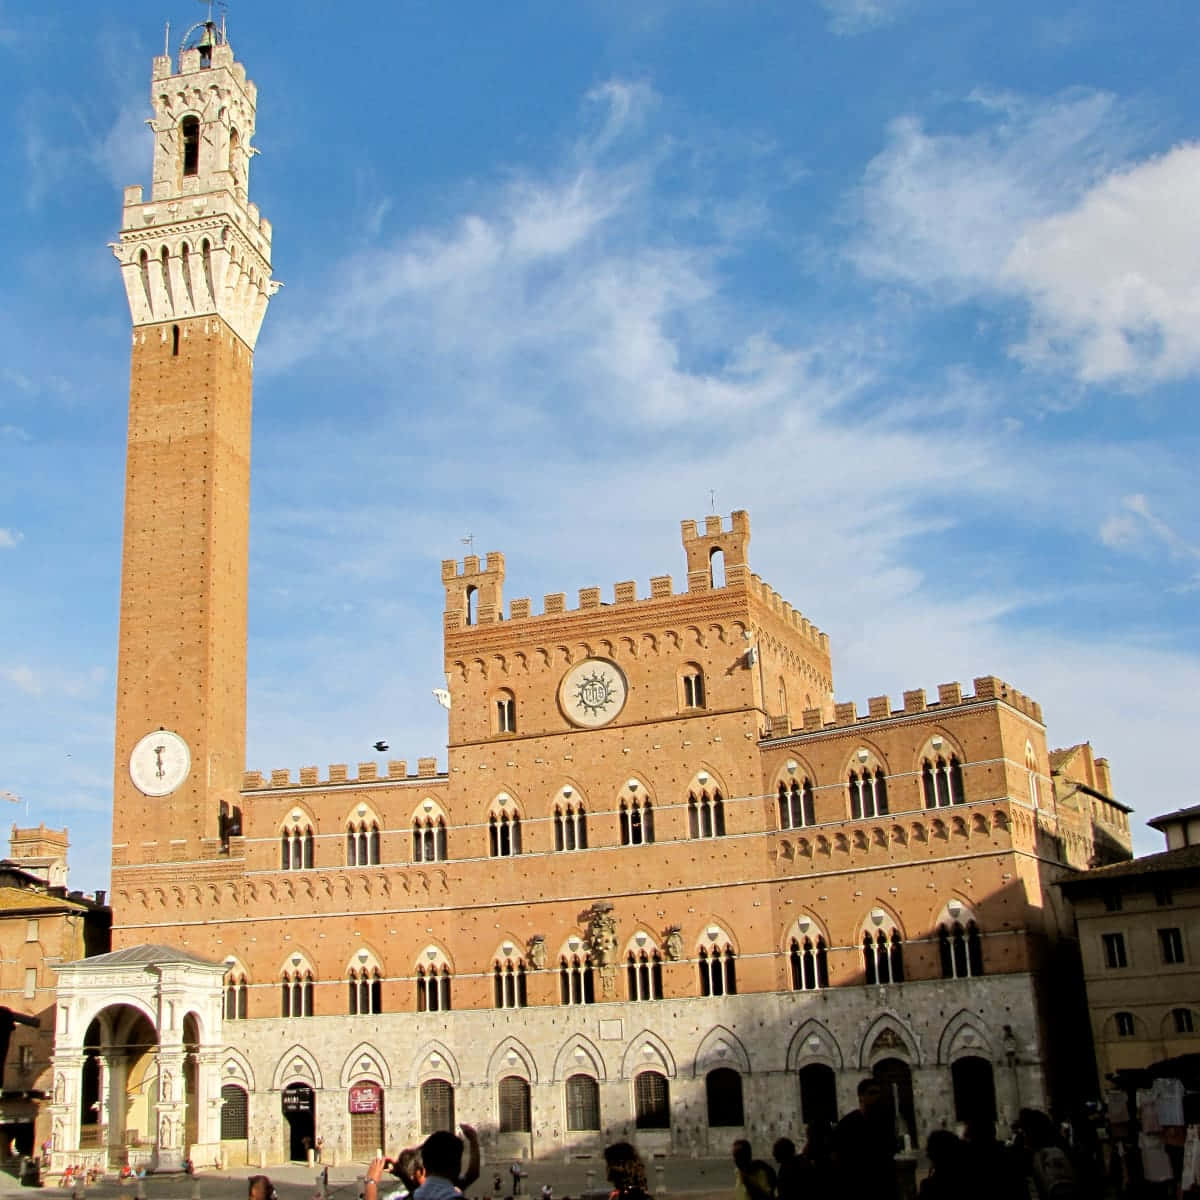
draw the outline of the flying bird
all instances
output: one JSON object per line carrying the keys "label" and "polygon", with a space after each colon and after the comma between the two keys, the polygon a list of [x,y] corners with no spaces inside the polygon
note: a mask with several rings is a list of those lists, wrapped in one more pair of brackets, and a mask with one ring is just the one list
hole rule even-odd
{"label": "flying bird", "polygon": [[382,753],[387,751],[389,749],[389,745],[386,741],[378,740],[373,744],[373,748],[378,752]]}

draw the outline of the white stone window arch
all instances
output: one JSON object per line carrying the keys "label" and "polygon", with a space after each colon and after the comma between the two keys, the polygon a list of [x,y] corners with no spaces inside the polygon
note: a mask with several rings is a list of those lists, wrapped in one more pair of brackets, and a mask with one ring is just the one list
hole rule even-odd
{"label": "white stone window arch", "polygon": [[696,951],[701,996],[734,995],[737,991],[736,964],[737,952],[732,939],[723,926],[711,922],[699,935]]}
{"label": "white stone window arch", "polygon": [[654,806],[645,784],[638,778],[630,777],[618,792],[617,801],[620,841],[621,845],[631,845],[652,844],[655,840],[655,819]]}
{"label": "white stone window arch", "polygon": [[507,857],[520,855],[522,848],[521,816],[519,806],[508,793],[500,792],[492,802],[488,816],[489,844],[489,853],[491,857]]}
{"label": "white stone window arch", "polygon": [[493,973],[494,1007],[499,1008],[522,1008],[527,1006],[527,987],[526,983],[527,967],[524,956],[518,943],[507,938],[496,949],[493,956]]}
{"label": "white stone window arch", "polygon": [[849,814],[851,819],[874,819],[888,814],[889,808],[886,765],[875,751],[868,746],[860,745],[852,755],[847,774],[849,801]]}
{"label": "white stone window arch", "polygon": [[560,1002],[565,1005],[584,1005],[596,1003],[595,976],[592,957],[585,940],[578,933],[572,933],[564,941],[560,948],[558,961],[559,965]]}
{"label": "white stone window arch", "polygon": [[776,784],[779,829],[803,828],[815,824],[815,774],[795,759],[788,759],[779,773]]}
{"label": "white stone window arch", "polygon": [[314,864],[314,845],[315,841],[314,824],[311,815],[301,808],[294,808],[282,820],[279,827],[282,870],[294,870],[311,869]]}
{"label": "white stone window arch", "polygon": [[286,1017],[302,1017],[314,1015],[314,998],[316,973],[307,955],[302,951],[294,950],[285,960],[281,968],[281,1016]]}
{"label": "white stone window arch", "polygon": [[962,767],[964,759],[961,749],[939,732],[932,735],[927,741],[919,757],[923,806],[927,809],[946,807],[966,802]]}
{"label": "white stone window arch", "polygon": [[894,916],[881,906],[876,906],[865,916],[861,929],[865,983],[870,984],[902,983],[904,979],[903,950],[904,935]]}
{"label": "white stone window arch", "polygon": [[559,851],[583,850],[588,847],[587,811],[583,798],[573,786],[569,784],[563,786],[554,798],[552,816],[554,831],[554,850]]}
{"label": "white stone window arch", "polygon": [[706,687],[704,671],[702,665],[696,662],[687,662],[678,669],[678,701],[680,710],[704,709],[706,705]]}
{"label": "white stone window arch", "polygon": [[447,956],[439,946],[431,944],[423,949],[416,965],[415,972],[418,1012],[450,1011],[451,1007],[451,982],[452,972]]}
{"label": "white stone window arch", "polygon": [[369,1015],[383,1012],[383,972],[378,958],[370,948],[362,946],[352,955],[345,969],[347,984],[349,1015]]}
{"label": "white stone window arch", "polygon": [[627,996],[630,1001],[662,1000],[663,996],[663,954],[653,934],[645,929],[638,929],[628,941],[625,952]]}
{"label": "white stone window arch", "polygon": [[694,775],[688,789],[688,804],[689,836],[694,839],[724,836],[726,831],[724,795],[720,786],[707,769],[701,768]]}
{"label": "white stone window arch", "polygon": [[793,923],[787,939],[790,985],[793,990],[820,990],[829,986],[828,963],[829,938],[824,928],[810,914],[802,913]]}
{"label": "white stone window arch", "polygon": [[235,956],[230,956],[224,961],[227,969],[224,981],[223,1015],[225,1020],[243,1020],[247,1018],[249,973],[240,959]]}
{"label": "white stone window arch", "polygon": [[381,858],[381,821],[370,805],[360,802],[347,816],[345,821],[346,839],[346,861],[348,866],[358,866],[379,865]]}
{"label": "white stone window arch", "polygon": [[412,861],[417,862],[445,861],[448,854],[447,821],[443,808],[431,797],[425,797],[418,804],[412,813]]}
{"label": "white stone window arch", "polygon": [[492,730],[495,735],[512,734],[517,733],[517,701],[514,692],[509,688],[505,687],[497,689],[493,694],[491,707],[492,715]]}

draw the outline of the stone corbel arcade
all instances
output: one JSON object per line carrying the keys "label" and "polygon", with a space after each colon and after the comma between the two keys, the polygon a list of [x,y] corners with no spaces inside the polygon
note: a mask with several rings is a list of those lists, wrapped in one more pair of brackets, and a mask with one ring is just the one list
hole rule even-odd
{"label": "stone corbel arcade", "polygon": [[124,1162],[154,1170],[179,1170],[188,1154],[197,1163],[216,1164],[220,1153],[220,1055],[222,1051],[222,983],[227,967],[169,947],[149,945],[118,951],[59,966],[55,1049],[52,1066],[51,1129],[51,1173],[59,1173],[67,1166]]}

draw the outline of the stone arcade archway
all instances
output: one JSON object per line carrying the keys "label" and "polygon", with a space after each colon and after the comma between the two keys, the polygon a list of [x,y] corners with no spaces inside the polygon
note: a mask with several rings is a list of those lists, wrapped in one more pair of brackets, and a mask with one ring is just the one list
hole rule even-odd
{"label": "stone arcade archway", "polygon": [[178,1170],[187,1156],[199,1165],[214,1165],[219,1161],[221,1107],[219,1057],[222,1047],[223,965],[162,945],[129,948],[59,966],[51,1112],[52,1139],[51,1172],[56,1173],[71,1163],[144,1164],[151,1170]]}

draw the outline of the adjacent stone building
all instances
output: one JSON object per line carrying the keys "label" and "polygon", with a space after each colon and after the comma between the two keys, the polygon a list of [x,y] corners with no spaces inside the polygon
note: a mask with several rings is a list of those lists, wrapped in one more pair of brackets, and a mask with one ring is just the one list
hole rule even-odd
{"label": "adjacent stone building", "polygon": [[835,700],[830,638],[751,570],[749,515],[682,522],[685,580],[631,581],[505,603],[502,554],[443,563],[448,769],[429,757],[243,773],[251,378],[255,340],[271,293],[269,226],[248,198],[256,93],[220,30],[208,22],[190,32],[178,61],[155,59],[152,88],[156,149],[152,195],[128,188],[118,246],[134,326],[114,786],[113,896],[116,952],[64,974],[54,1095],[57,1154],[77,1158],[81,1111],[104,1113],[105,1153],[157,1162],[294,1159],[318,1136],[331,1158],[363,1157],[465,1119],[479,1125],[492,1155],[594,1155],[605,1141],[633,1135],[648,1152],[725,1153],[732,1135],[763,1141],[846,1110],[865,1072],[886,1079],[908,1138],[973,1112],[1009,1118],[1020,1103],[1039,1102],[1083,1061],[1071,1038],[1071,996],[1056,975],[1066,923],[1051,882],[1065,870],[1128,853],[1127,811],[1112,798],[1106,765],[1085,746],[1051,755],[1039,704],[992,675],[856,705]]}

